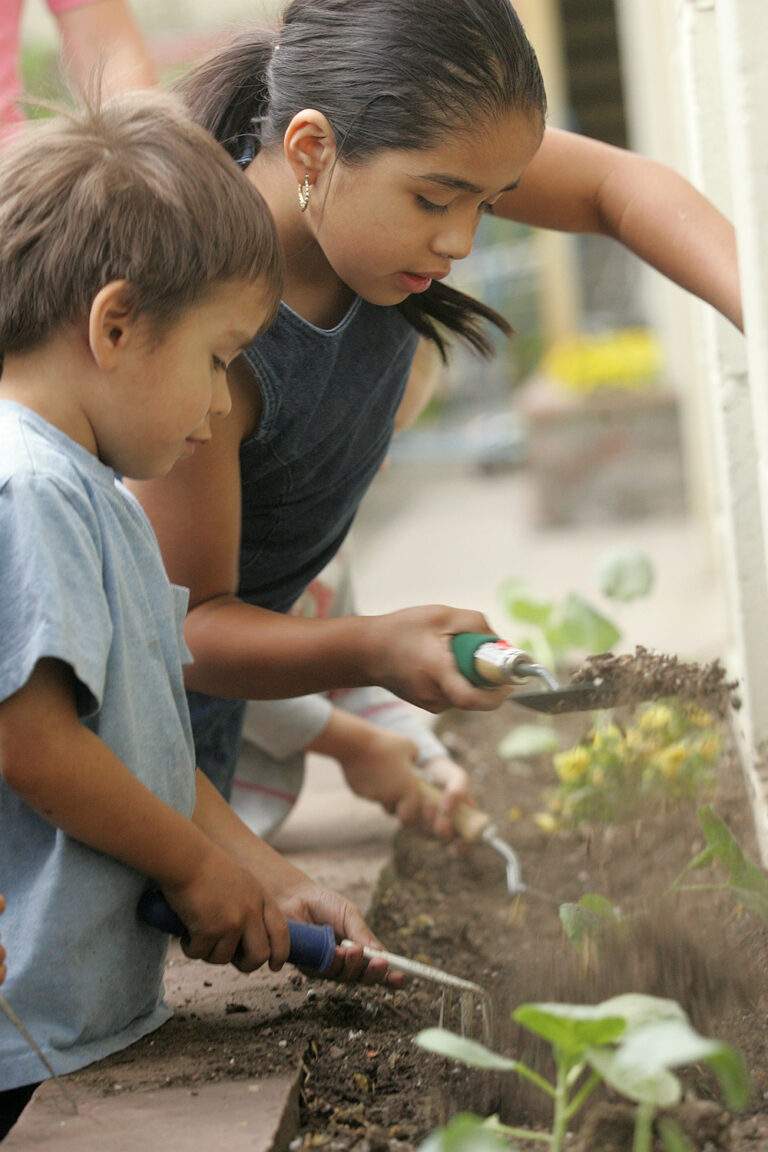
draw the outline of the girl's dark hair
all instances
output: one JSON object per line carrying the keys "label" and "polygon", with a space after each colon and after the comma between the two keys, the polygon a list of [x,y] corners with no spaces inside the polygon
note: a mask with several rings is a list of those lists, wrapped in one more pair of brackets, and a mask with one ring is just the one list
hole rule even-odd
{"label": "girl's dark hair", "polygon": [[[278,32],[255,30],[242,35],[187,75],[178,86],[194,118],[212,133],[236,159],[280,141],[296,112],[311,106],[324,114],[334,130],[341,157],[346,164],[360,163],[384,150],[432,148],[444,133],[469,128],[479,117],[498,117],[513,109],[546,115],[546,93],[535,53],[509,0],[290,0]],[[508,335],[512,329],[498,312],[436,280],[426,293],[410,296],[398,307],[420,334],[434,341],[445,358],[444,330],[452,331],[486,356],[493,350],[482,324],[488,319]]]}

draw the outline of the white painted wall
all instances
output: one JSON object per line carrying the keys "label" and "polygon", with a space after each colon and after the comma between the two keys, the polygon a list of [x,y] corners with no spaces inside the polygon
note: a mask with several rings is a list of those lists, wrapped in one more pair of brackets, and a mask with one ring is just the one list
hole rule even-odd
{"label": "white painted wall", "polygon": [[[670,362],[687,382],[686,397],[689,456],[693,474],[699,473],[699,506],[711,517],[713,541],[721,559],[730,609],[733,668],[741,680],[744,707],[737,720],[746,776],[754,797],[757,830],[764,860],[768,863],[768,782],[759,760],[768,744],[768,518],[768,213],[768,137],[764,128],[768,102],[768,78],[764,66],[768,45],[764,0],[618,0],[625,50],[630,116],[637,147],[685,172],[737,224],[747,327],[746,341],[709,308],[686,300],[666,288],[658,298],[652,279],[646,281],[649,309],[662,331]],[[692,364],[690,349],[701,349]]]}

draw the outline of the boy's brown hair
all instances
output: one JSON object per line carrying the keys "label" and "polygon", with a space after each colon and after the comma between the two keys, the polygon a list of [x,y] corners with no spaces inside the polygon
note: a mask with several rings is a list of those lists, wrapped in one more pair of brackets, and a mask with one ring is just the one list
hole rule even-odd
{"label": "boy's brown hair", "polygon": [[134,312],[146,314],[161,326],[201,298],[215,283],[231,279],[261,279],[278,304],[282,285],[282,261],[274,223],[261,196],[217,142],[187,117],[180,103],[166,94],[143,92],[126,95],[99,106],[84,106],[28,126],[0,149],[0,355],[28,350],[49,338],[59,327],[85,319],[100,288],[115,280],[129,281]]}

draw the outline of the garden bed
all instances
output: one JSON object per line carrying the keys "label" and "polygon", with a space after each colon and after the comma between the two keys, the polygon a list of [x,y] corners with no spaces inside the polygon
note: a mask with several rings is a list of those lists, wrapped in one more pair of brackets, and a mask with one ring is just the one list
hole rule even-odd
{"label": "garden bed", "polygon": [[[383,875],[370,914],[371,924],[390,948],[480,983],[493,995],[495,1015],[494,1048],[546,1070],[545,1058],[529,1035],[512,1026],[509,1013],[521,1003],[533,1001],[596,1002],[626,991],[642,992],[678,1000],[701,1033],[731,1043],[743,1052],[752,1078],[752,1100],[746,1113],[732,1117],[719,1105],[714,1083],[698,1067],[686,1073],[686,1084],[702,1103],[688,1102],[679,1116],[695,1148],[707,1152],[763,1152],[768,1146],[768,932],[762,923],[738,907],[730,893],[662,895],[684,866],[704,846],[694,807],[655,807],[626,825],[591,825],[576,831],[544,832],[534,818],[544,807],[543,792],[555,782],[551,756],[503,763],[495,749],[511,726],[530,722],[531,714],[512,707],[493,714],[452,714],[442,720],[442,736],[473,774],[479,801],[494,817],[502,834],[517,848],[530,893],[511,899],[506,892],[504,862],[487,846],[474,846],[462,855],[409,832],[396,837],[393,862]],[[417,980],[402,991],[322,985],[294,975],[273,993],[267,1010],[243,992],[222,1011],[203,1011],[195,998],[152,1039],[81,1075],[105,1093],[159,1084],[195,1085],[209,1080],[244,1079],[302,1061],[301,1130],[291,1148],[407,1152],[458,1110],[499,1114],[507,1124],[546,1124],[539,1100],[514,1077],[470,1072],[416,1047],[411,1040],[420,1029],[438,1024],[440,993]],[[560,903],[577,900],[585,892],[599,892],[628,915],[639,913],[633,929],[602,952],[586,976],[581,957],[565,937],[558,913]],[[568,1146],[575,1152],[623,1152],[632,1148],[628,1112],[616,1099],[598,1094]],[[754,860],[756,853],[752,821],[736,757],[728,748],[720,757],[712,803]],[[564,748],[584,735],[591,718],[564,716],[555,721]]]}
{"label": "garden bed", "polygon": [[[475,847],[465,857],[448,857],[444,848],[407,832],[397,837],[393,865],[384,876],[372,910],[372,924],[390,947],[481,983],[493,994],[496,1024],[494,1048],[546,1070],[545,1057],[530,1036],[511,1025],[510,1010],[526,1001],[596,1002],[630,990],[678,1000],[699,1032],[734,1044],[743,1053],[752,1078],[752,1101],[746,1113],[732,1117],[719,1106],[713,1081],[697,1068],[685,1077],[691,1096],[678,1115],[695,1148],[712,1152],[756,1152],[768,1148],[768,965],[768,931],[736,904],[730,893],[661,895],[704,843],[693,806],[654,810],[624,826],[594,826],[575,832],[544,833],[532,817],[542,809],[542,790],[555,781],[550,758],[504,765],[494,751],[509,725],[527,721],[521,709],[489,715],[452,715],[443,724],[443,735],[472,770],[481,803],[494,815],[519,853],[531,894],[510,900],[505,887],[503,862],[489,847]],[[472,1073],[410,1046],[412,1033],[437,1023],[440,997],[425,985],[394,996],[359,990],[335,993],[325,1004],[315,1037],[304,1090],[303,1148],[369,1149],[400,1146],[409,1148],[458,1109],[497,1114],[508,1124],[546,1122],[538,1098],[514,1077]],[[557,908],[587,892],[599,892],[628,914],[639,913],[634,929],[606,949],[589,975],[564,935]],[[735,754],[728,750],[721,756],[712,802],[748,852],[756,858],[752,820]],[[572,1146],[582,1152],[630,1149],[632,1137],[629,1110],[606,1097],[597,1098]],[[566,743],[582,736],[589,719],[562,716],[557,722]],[[511,807],[522,813],[510,824],[503,821]]]}

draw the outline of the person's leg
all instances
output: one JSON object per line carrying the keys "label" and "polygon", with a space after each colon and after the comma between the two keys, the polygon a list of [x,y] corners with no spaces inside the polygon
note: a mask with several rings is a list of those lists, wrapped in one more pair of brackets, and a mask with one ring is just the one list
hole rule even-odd
{"label": "person's leg", "polygon": [[237,760],[240,753],[245,702],[236,700],[224,700],[191,691],[188,696],[196,752],[197,764],[226,799],[230,798]]}
{"label": "person's leg", "polygon": [[0,1142],[2,1142],[19,1118],[39,1084],[35,1083],[0,1092]]}
{"label": "person's leg", "polygon": [[255,834],[265,839],[278,829],[293,808],[304,781],[305,759],[303,751],[296,752],[284,759],[277,759],[253,742],[246,739],[242,746],[231,794],[231,803],[238,816],[246,823]]}

